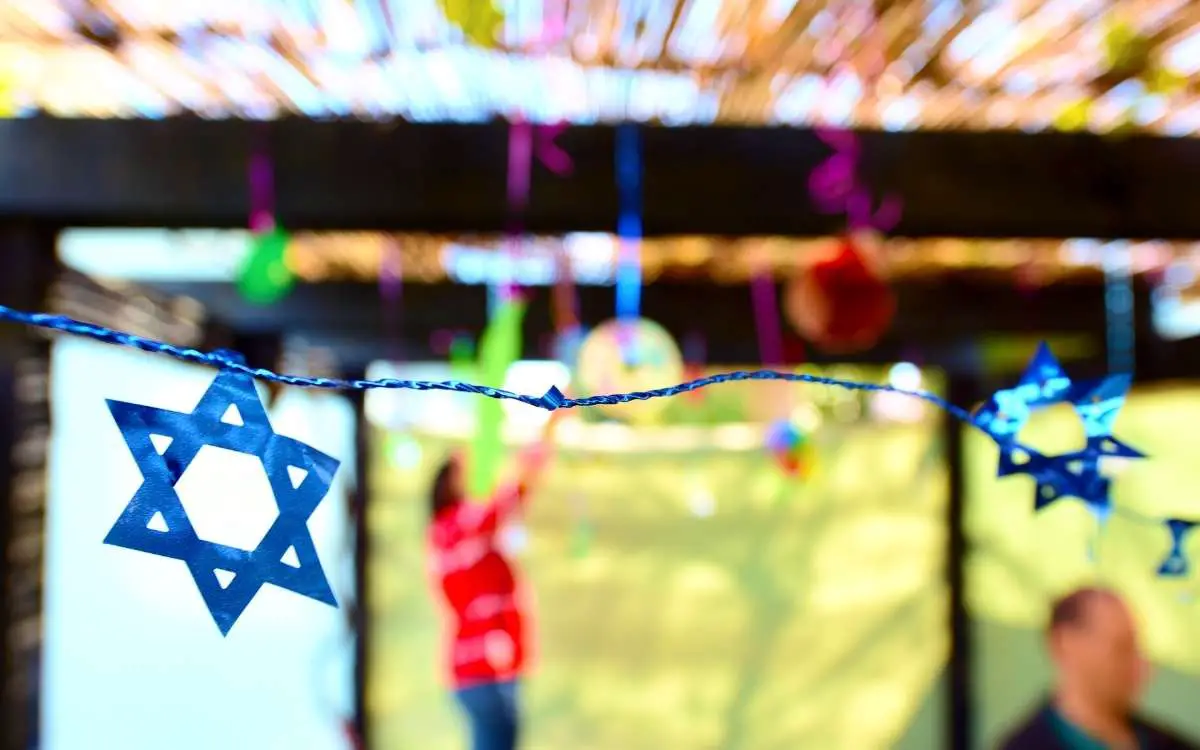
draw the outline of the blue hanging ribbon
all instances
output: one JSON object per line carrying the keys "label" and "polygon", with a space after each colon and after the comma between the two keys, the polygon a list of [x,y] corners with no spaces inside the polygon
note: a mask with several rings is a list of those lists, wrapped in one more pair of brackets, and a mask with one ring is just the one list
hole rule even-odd
{"label": "blue hanging ribbon", "polygon": [[639,317],[642,281],[640,240],[643,232],[642,219],[642,158],[639,126],[633,122],[617,126],[615,164],[619,203],[618,229],[619,253],[615,277],[617,316],[619,320],[629,321]]}

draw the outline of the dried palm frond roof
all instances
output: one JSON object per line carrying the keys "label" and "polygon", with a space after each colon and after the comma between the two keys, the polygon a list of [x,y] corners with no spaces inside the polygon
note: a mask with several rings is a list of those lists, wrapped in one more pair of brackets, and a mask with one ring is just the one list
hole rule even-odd
{"label": "dried palm frond roof", "polygon": [[[1183,0],[827,0],[676,0],[625,2],[614,0],[495,0],[492,12],[486,0],[66,0],[10,0],[0,5],[0,93],[12,100],[2,108],[69,116],[156,117],[190,111],[207,116],[267,118],[283,114],[475,122],[520,111],[535,119],[588,123],[630,119],[675,124],[737,123],[802,125],[816,122],[886,129],[944,128],[1097,129],[1135,127],[1182,136],[1200,131],[1200,4]],[[559,24],[546,39],[546,18]]]}
{"label": "dried palm frond roof", "polygon": [[[370,232],[304,232],[293,234],[288,246],[288,263],[299,277],[308,282],[375,281],[385,267],[413,282],[503,283],[510,280],[529,285],[552,283],[568,258],[574,279],[583,284],[612,284],[622,252],[619,238],[602,232],[528,238],[515,248],[498,236],[475,235],[389,234]],[[1139,274],[1157,272],[1170,266],[1200,277],[1200,243],[1100,241],[1092,240],[969,240],[954,238],[907,239],[891,238],[881,248],[892,278],[933,278],[965,273],[1036,283],[1098,276],[1107,268]],[[59,242],[65,264],[95,275],[178,281],[217,281],[233,279],[250,245],[247,230],[68,229]],[[644,280],[694,280],[702,283],[743,284],[762,274],[785,280],[799,267],[830,254],[836,243],[830,238],[751,237],[736,239],[699,236],[650,237],[639,242],[640,263]]]}

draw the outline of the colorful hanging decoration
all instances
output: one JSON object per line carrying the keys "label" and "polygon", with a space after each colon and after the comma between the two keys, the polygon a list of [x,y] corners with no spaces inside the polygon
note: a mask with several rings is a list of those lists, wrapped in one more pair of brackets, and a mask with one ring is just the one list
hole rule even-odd
{"label": "colorful hanging decoration", "polygon": [[251,235],[250,248],[238,276],[237,287],[243,298],[253,304],[266,306],[277,302],[285,296],[294,284],[294,277],[287,264],[288,234],[282,229],[274,228],[268,231]]}
{"label": "colorful hanging decoration", "polygon": [[555,332],[552,356],[567,366],[572,373],[578,365],[578,355],[585,333],[579,319],[577,292],[574,281],[574,271],[570,256],[565,248],[560,248],[556,255],[556,269],[555,282],[552,291],[552,313]]}
{"label": "colorful hanging decoration", "polygon": [[[974,416],[974,423],[997,443],[1000,450],[998,477],[1027,473],[1036,480],[1035,510],[1041,510],[1063,498],[1074,497],[1083,501],[1102,525],[1111,514],[1110,479],[1100,472],[1100,461],[1106,458],[1143,459],[1141,452],[1121,442],[1112,435],[1112,428],[1131,383],[1129,374],[1110,375],[1099,380],[1073,383],[1048,348],[1042,343],[1015,388],[998,391]],[[1019,441],[1019,435],[1033,411],[1064,403],[1071,405],[1083,424],[1087,445],[1081,450],[1057,456],[1044,455]]]}
{"label": "colorful hanging decoration", "polygon": [[[108,406],[145,480],[106,538],[108,544],[186,561],[221,633],[227,633],[265,582],[337,606],[305,524],[332,484],[338,460],[273,431],[253,380],[311,388],[365,390],[378,388],[471,393],[498,402],[512,400],[553,411],[656,401],[719,383],[769,380],[832,386],[858,391],[904,393],[935,405],[954,418],[984,431],[1000,448],[999,476],[1027,473],[1037,481],[1035,508],[1040,510],[1062,498],[1077,497],[1102,521],[1113,513],[1109,480],[1099,472],[1102,458],[1140,459],[1145,455],[1112,436],[1113,424],[1132,381],[1125,373],[1079,384],[1072,382],[1043,343],[1015,387],[998,391],[974,414],[925,391],[803,373],[762,370],[720,373],[691,382],[567,399],[555,386],[540,397],[459,381],[357,380],[288,375],[248,367],[238,353],[221,350],[207,353],[58,315],[24,312],[0,304],[0,319],[220,368],[220,372],[195,409],[188,414],[109,399]],[[199,539],[174,487],[205,444],[257,456],[263,462],[281,513],[255,551],[241,550]],[[584,344],[580,370],[594,381],[613,376],[627,382],[681,372],[681,357],[666,331],[642,319],[634,350],[639,359],[622,361],[611,354],[618,349],[615,320],[600,326]],[[1019,433],[1033,411],[1058,403],[1070,403],[1084,424],[1086,447],[1063,455],[1044,455],[1019,441]],[[1172,537],[1172,549],[1159,570],[1163,576],[1183,576],[1188,570],[1183,541],[1198,521],[1162,520]],[[494,329],[485,346],[484,362],[493,363],[514,338]],[[785,454],[800,444],[788,428],[777,426],[769,440],[771,448]],[[499,317],[519,331],[521,309],[507,304]],[[604,364],[615,360],[624,366],[617,374]]]}
{"label": "colorful hanging decoration", "polygon": [[400,316],[403,285],[403,256],[400,246],[394,237],[388,236],[382,239],[380,250],[380,261],[378,286],[383,314],[383,323],[391,359],[398,360],[401,355]]}
{"label": "colorful hanging decoration", "polygon": [[763,365],[767,367],[776,367],[784,364],[783,340],[780,323],[780,314],[776,292],[775,278],[767,271],[760,271],[753,276],[750,283],[759,353]]}
{"label": "colorful hanging decoration", "polygon": [[[509,213],[508,252],[515,260],[520,251],[524,233],[524,215],[529,203],[533,160],[535,156],[549,169],[560,175],[570,170],[570,159],[553,141],[566,126],[535,126],[518,116],[509,125],[508,164],[506,191]],[[491,307],[488,326],[480,341],[480,370],[484,382],[495,389],[503,387],[509,367],[522,355],[522,327],[526,304],[515,284],[509,282],[491,287]],[[479,404],[476,431],[469,459],[469,489],[477,497],[490,495],[496,484],[504,458],[503,437],[504,411],[500,402]]]}
{"label": "colorful hanging decoration", "polygon": [[[483,384],[493,388],[503,388],[510,365],[520,358],[522,349],[522,327],[526,304],[519,297],[502,301],[489,322],[481,338],[479,353],[479,369]],[[503,431],[504,411],[502,403],[494,399],[486,399],[479,402],[476,429],[469,456],[468,487],[474,497],[485,497],[490,495],[496,484],[504,461]]]}
{"label": "colorful hanging decoration", "polygon": [[789,286],[786,303],[787,313],[795,329],[818,347],[830,353],[846,354],[872,347],[886,331],[895,313],[895,299],[886,278],[884,260],[879,236],[893,228],[899,220],[901,208],[898,198],[886,196],[875,209],[871,191],[857,176],[862,150],[858,137],[853,132],[818,129],[816,135],[834,150],[833,154],[810,174],[808,184],[811,200],[818,211],[845,216],[847,233],[837,241],[833,254],[801,269]]}
{"label": "colorful hanging decoration", "polygon": [[452,336],[447,351],[448,356],[451,367],[451,375],[457,379],[472,380],[476,379],[478,370],[475,358],[475,343],[468,334],[457,334]]}
{"label": "colorful hanging decoration", "polygon": [[845,216],[847,231],[871,230],[883,234],[891,231],[900,220],[901,204],[898,198],[889,195],[882,200],[877,208],[871,208],[874,201],[870,189],[859,180],[858,169],[862,154],[862,148],[857,135],[850,131],[819,128],[816,132],[817,137],[833,149],[834,153],[810,174],[808,182],[809,194],[815,208],[824,213]]}
{"label": "colorful hanging decoration", "polygon": [[781,419],[771,424],[768,429],[765,442],[767,450],[786,475],[799,478],[809,478],[814,468],[815,455],[812,441],[799,426],[791,420]]}
{"label": "colorful hanging decoration", "polygon": [[[271,584],[333,606],[337,605],[307,527],[308,519],[329,490],[340,462],[302,442],[275,433],[251,377],[243,372],[223,368],[190,414],[109,399],[108,407],[142,475],[143,482],[104,540],[106,544],[184,561],[222,635],[226,635],[264,584]],[[243,550],[199,538],[174,487],[205,445],[255,456],[262,462],[280,513],[256,550]],[[234,361],[241,358],[225,351],[221,355]]]}
{"label": "colorful hanging decoration", "polygon": [[[597,393],[613,393],[621,391],[643,391],[676,381],[682,377],[683,369],[682,355],[669,333],[656,323],[642,317],[630,322],[612,319],[594,328],[582,344],[579,355],[578,380],[582,390]],[[652,402],[643,402],[635,405],[626,403],[602,407],[609,416],[639,424],[649,423],[655,420],[663,407]]]}
{"label": "colorful hanging decoration", "polygon": [[865,350],[876,344],[890,326],[896,310],[895,296],[885,278],[880,256],[871,237],[863,232],[837,239],[832,256],[817,261],[793,277],[786,291],[785,310],[789,320],[797,332],[824,351],[837,354],[846,354]]}
{"label": "colorful hanging decoration", "polygon": [[[287,262],[288,235],[276,222],[274,214],[274,175],[270,158],[264,144],[251,159],[249,167],[249,186],[251,199],[250,224],[251,235],[249,251],[238,275],[238,288],[245,299],[253,304],[268,306],[282,299],[294,285],[294,276]],[[260,136],[265,142],[265,134],[260,131]]]}
{"label": "colorful hanging decoration", "polygon": [[635,123],[625,123],[618,126],[616,132],[616,177],[619,204],[618,227],[618,258],[615,276],[616,312],[617,320],[625,324],[621,332],[623,341],[629,344],[640,315],[642,276],[641,260],[642,214],[642,152],[639,126]]}
{"label": "colorful hanging decoration", "polygon": [[1179,578],[1187,576],[1190,571],[1190,562],[1187,557],[1184,544],[1188,535],[1200,522],[1180,519],[1169,519],[1162,523],[1171,535],[1171,546],[1167,556],[1159,566],[1158,575],[1162,577]]}

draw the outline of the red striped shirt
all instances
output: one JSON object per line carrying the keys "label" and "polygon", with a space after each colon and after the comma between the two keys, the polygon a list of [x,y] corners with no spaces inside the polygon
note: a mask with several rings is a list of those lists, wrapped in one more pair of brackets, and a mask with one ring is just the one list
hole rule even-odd
{"label": "red striped shirt", "polygon": [[526,659],[524,602],[515,572],[498,547],[497,533],[506,520],[518,510],[525,494],[522,487],[512,486],[503,489],[486,506],[463,501],[443,510],[433,519],[428,536],[429,569],[440,590],[452,616],[449,641],[448,670],[453,687],[515,678],[523,671]]}

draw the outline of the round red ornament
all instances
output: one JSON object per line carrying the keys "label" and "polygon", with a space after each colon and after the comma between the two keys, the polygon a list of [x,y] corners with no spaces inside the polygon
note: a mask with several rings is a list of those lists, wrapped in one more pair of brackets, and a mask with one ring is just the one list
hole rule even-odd
{"label": "round red ornament", "polygon": [[895,297],[885,277],[879,252],[870,238],[860,235],[849,235],[839,239],[830,255],[817,261],[795,275],[785,294],[785,311],[790,322],[797,331],[821,350],[834,354],[846,354],[868,349],[878,341],[889,327],[896,310]]}

